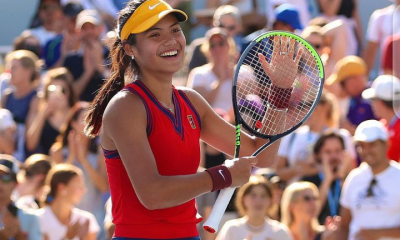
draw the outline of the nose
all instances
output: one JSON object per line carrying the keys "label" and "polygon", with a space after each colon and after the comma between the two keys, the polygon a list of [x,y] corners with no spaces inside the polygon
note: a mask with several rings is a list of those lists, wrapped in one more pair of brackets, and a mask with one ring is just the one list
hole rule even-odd
{"label": "nose", "polygon": [[164,43],[165,46],[170,46],[175,45],[177,41],[176,41],[175,37],[171,35],[167,35]]}

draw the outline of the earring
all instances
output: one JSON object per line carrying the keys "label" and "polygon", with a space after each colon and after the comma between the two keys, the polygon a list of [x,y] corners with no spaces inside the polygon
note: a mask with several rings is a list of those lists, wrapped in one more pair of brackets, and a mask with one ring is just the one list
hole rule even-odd
{"label": "earring", "polygon": [[135,59],[134,55],[131,56],[132,60],[134,60]]}

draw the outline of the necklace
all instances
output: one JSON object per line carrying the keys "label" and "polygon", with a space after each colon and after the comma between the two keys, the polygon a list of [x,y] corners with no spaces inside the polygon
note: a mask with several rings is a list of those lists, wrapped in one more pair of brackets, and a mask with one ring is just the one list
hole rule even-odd
{"label": "necklace", "polygon": [[162,103],[161,104],[171,112],[172,112],[172,104],[171,102],[171,107],[168,107],[166,104]]}
{"label": "necklace", "polygon": [[262,225],[258,226],[256,226],[249,224],[246,220],[246,226],[248,229],[249,230],[254,233],[256,233],[264,231],[265,228],[267,224],[266,223],[265,221]]}

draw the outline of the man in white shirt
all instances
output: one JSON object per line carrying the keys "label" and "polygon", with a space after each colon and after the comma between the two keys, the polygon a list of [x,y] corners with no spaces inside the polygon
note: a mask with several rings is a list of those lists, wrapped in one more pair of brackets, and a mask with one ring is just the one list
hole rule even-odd
{"label": "man in white shirt", "polygon": [[347,177],[343,186],[340,200],[341,208],[340,214],[341,218],[340,231],[341,236],[337,239],[361,240],[374,239],[379,240],[400,239],[400,192],[398,184],[400,181],[400,165],[393,161],[389,161],[386,154],[388,146],[388,133],[385,127],[381,122],[374,120],[368,120],[360,124],[355,131],[354,139],[357,144],[357,150],[363,162],[360,166],[352,171]]}

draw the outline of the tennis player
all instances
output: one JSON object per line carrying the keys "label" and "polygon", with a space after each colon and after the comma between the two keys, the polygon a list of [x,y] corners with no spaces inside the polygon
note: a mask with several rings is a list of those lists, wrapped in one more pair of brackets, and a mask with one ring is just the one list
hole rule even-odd
{"label": "tennis player", "polygon": [[[249,180],[251,167],[256,164],[260,167],[272,166],[279,144],[274,144],[255,158],[240,157],[232,167],[218,166],[211,168],[204,172],[197,172],[200,158],[199,139],[230,155],[234,155],[235,135],[235,128],[218,116],[202,97],[193,90],[185,88],[175,88],[172,84],[172,77],[183,65],[186,42],[179,23],[187,20],[186,14],[179,10],[173,9],[163,0],[134,1],[129,2],[119,15],[117,29],[118,35],[111,49],[112,62],[111,73],[93,102],[86,119],[86,135],[93,136],[101,135],[101,144],[104,150],[111,193],[113,221],[116,226],[114,239],[175,239],[196,240],[200,239],[195,225],[202,220],[195,207],[195,197],[210,191],[215,191],[231,186],[241,186]],[[267,140],[255,139],[242,132],[241,147],[241,156],[249,156]],[[281,84],[275,81],[274,86],[279,90],[292,84],[294,79],[285,81]],[[271,73],[271,80],[279,78],[279,73]],[[125,81],[131,82],[125,86]]]}

